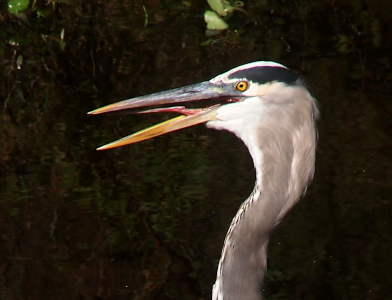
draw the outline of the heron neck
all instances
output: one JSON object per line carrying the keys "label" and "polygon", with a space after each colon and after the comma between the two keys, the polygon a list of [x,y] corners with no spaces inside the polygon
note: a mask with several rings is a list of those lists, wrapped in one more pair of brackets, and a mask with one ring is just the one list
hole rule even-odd
{"label": "heron neck", "polygon": [[254,189],[248,199],[243,202],[232,221],[225,240],[218,269],[216,282],[214,286],[213,296],[212,300],[233,300],[244,299],[244,294],[247,300],[258,300],[262,299],[262,284],[267,264],[267,254],[269,235],[278,223],[277,219],[281,210],[278,205],[271,206],[273,199],[265,198],[264,189],[265,182],[261,174],[256,174],[256,181]]}
{"label": "heron neck", "polygon": [[[296,146],[289,137],[284,141],[285,151],[276,151],[282,142],[280,139],[270,139],[259,148],[252,148],[247,145],[254,161],[256,172],[256,182],[252,194],[242,204],[231,224],[225,240],[219,265],[216,282],[213,291],[213,300],[236,300],[240,299],[255,300],[262,300],[262,285],[267,264],[267,252],[269,237],[272,231],[290,209],[300,198],[313,174],[314,164],[314,145],[310,145],[303,151],[297,151]],[[308,169],[304,169],[303,165],[312,165]],[[307,164],[308,160],[312,164]]]}

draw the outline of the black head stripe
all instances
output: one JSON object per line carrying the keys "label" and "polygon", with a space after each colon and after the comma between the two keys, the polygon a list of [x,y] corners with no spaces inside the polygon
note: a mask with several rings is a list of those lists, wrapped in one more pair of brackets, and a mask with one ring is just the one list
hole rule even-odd
{"label": "black head stripe", "polygon": [[301,77],[294,72],[289,69],[284,68],[280,67],[270,67],[265,66],[261,67],[256,67],[237,71],[233,73],[228,76],[229,79],[233,79],[237,78],[242,79],[246,79],[259,84],[264,84],[270,82],[276,81],[285,83],[288,85],[297,85],[302,83]]}

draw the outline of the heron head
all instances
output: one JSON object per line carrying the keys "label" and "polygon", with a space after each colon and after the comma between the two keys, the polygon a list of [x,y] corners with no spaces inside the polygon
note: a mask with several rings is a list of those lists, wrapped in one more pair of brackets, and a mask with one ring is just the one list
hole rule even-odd
{"label": "heron head", "polygon": [[[127,109],[135,109],[152,106],[160,106],[170,104],[184,104],[191,101],[216,100],[216,104],[196,109],[189,109],[184,106],[160,107],[138,112],[142,113],[171,112],[179,112],[180,116],[148,128],[98,148],[98,150],[108,149],[142,141],[170,132],[205,122],[209,128],[230,130],[242,139],[246,138],[247,132],[244,128],[261,124],[271,116],[273,111],[280,112],[285,105],[288,107],[296,101],[294,93],[303,93],[309,104],[314,101],[304,85],[304,81],[294,72],[282,65],[274,62],[266,62],[262,61],[247,64],[237,67],[208,81],[190,85],[183,87],[117,102],[89,112],[93,115]],[[296,106],[302,106],[297,102]]]}

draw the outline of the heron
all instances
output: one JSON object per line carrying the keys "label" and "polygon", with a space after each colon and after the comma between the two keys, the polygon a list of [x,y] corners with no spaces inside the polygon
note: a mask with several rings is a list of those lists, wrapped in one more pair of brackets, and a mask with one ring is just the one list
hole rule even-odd
{"label": "heron", "polygon": [[[223,245],[215,283],[212,289],[212,300],[262,300],[262,287],[267,265],[267,251],[270,234],[290,209],[301,199],[314,175],[316,146],[318,137],[316,123],[319,113],[316,101],[305,82],[297,73],[278,63],[267,61],[259,61],[239,66],[204,82],[117,102],[89,112],[94,115],[114,111],[152,106],[162,106],[143,111],[143,113],[168,112],[177,112],[179,116],[143,130],[98,148],[103,150],[138,142],[170,132],[202,123],[210,128],[232,132],[246,145],[252,158],[256,174],[256,181],[252,193],[240,206],[230,225]],[[215,98],[218,103],[207,107],[194,109],[179,105],[192,101],[201,101]],[[173,104],[179,106],[161,107],[167,104]]]}

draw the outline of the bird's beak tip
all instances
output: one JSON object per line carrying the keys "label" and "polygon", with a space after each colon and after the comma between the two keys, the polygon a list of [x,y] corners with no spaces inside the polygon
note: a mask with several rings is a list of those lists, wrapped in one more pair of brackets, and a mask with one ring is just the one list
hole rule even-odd
{"label": "bird's beak tip", "polygon": [[87,112],[87,115],[95,115],[103,113],[109,111],[106,109],[106,105],[105,107],[100,107],[102,108],[95,109],[91,111]]}

